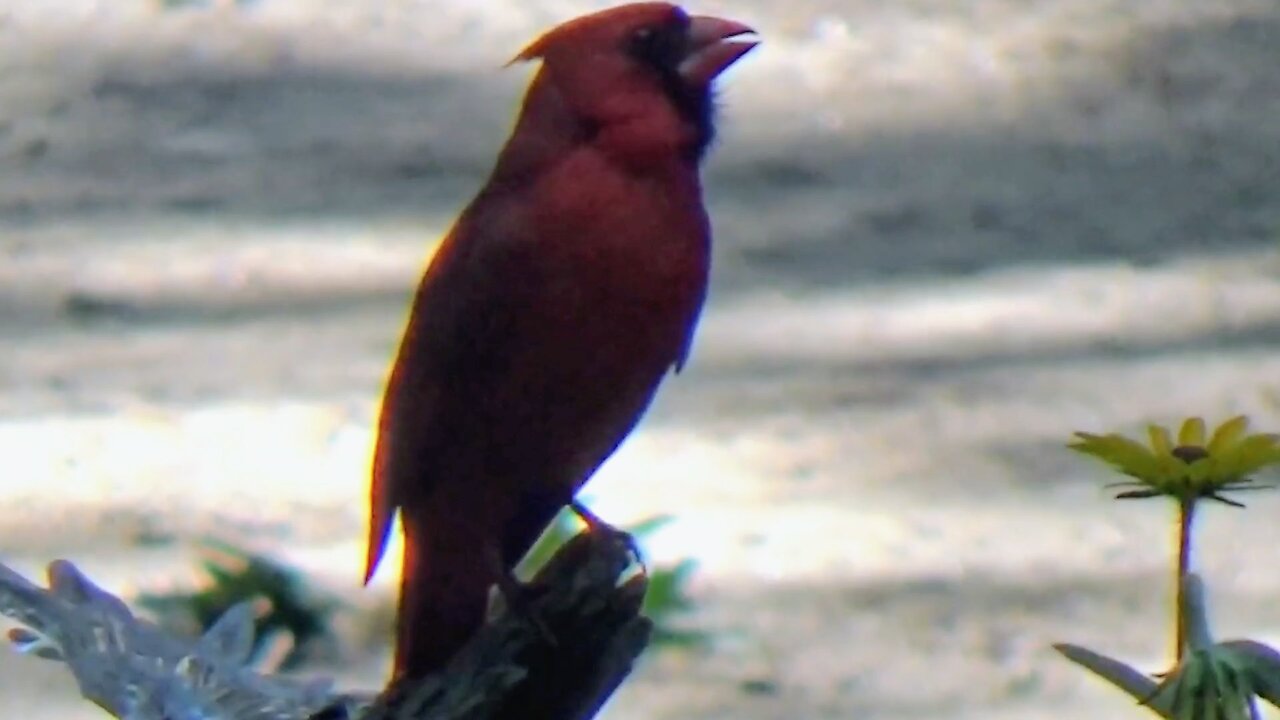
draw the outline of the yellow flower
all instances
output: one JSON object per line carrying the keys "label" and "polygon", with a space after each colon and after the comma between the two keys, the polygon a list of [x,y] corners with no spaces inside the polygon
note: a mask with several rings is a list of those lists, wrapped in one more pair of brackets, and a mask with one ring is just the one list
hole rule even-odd
{"label": "yellow flower", "polygon": [[1248,418],[1239,416],[1226,421],[1216,428],[1206,442],[1206,426],[1202,418],[1188,418],[1180,425],[1175,446],[1168,428],[1155,425],[1147,426],[1148,443],[1144,444],[1117,433],[1102,435],[1080,432],[1068,447],[1106,462],[1120,472],[1135,479],[1115,486],[1133,488],[1119,493],[1116,497],[1122,499],[1168,496],[1184,501],[1203,497],[1242,507],[1240,503],[1221,497],[1220,492],[1271,487],[1254,483],[1250,475],[1269,466],[1280,464],[1280,434],[1248,434]]}

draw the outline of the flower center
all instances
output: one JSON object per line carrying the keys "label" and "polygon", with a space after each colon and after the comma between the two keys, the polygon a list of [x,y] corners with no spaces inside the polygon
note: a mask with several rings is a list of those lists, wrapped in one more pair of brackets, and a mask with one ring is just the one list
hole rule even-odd
{"label": "flower center", "polygon": [[1174,448],[1170,451],[1172,455],[1185,463],[1190,464],[1197,460],[1208,457],[1209,454],[1205,448],[1200,446],[1179,446]]}

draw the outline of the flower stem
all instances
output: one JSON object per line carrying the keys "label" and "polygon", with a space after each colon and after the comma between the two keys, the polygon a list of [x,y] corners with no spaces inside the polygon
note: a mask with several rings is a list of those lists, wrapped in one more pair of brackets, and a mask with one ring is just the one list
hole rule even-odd
{"label": "flower stem", "polygon": [[1197,497],[1182,497],[1179,502],[1178,557],[1175,584],[1175,662],[1181,662],[1186,644],[1186,628],[1185,624],[1186,610],[1185,583],[1189,570],[1192,539],[1192,526],[1195,515]]}

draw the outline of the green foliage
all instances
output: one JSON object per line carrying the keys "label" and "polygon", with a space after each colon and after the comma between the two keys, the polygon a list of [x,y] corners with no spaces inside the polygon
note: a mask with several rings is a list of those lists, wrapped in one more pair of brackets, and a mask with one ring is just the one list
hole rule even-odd
{"label": "green foliage", "polygon": [[[687,594],[689,581],[696,569],[696,561],[685,559],[674,564],[650,568],[648,573],[649,581],[643,607],[644,612],[654,623],[653,643],[657,646],[693,646],[706,642],[706,633],[680,628],[674,624],[680,614],[692,608],[693,604]],[[523,577],[527,577],[549,560],[559,548],[580,530],[576,514],[566,508],[556,519],[523,560],[517,572]],[[669,516],[656,516],[621,529],[639,540],[654,533],[672,520]]]}
{"label": "green foliage", "polygon": [[257,607],[252,657],[258,661],[270,641],[285,632],[294,644],[281,662],[280,670],[294,669],[302,663],[306,650],[316,641],[329,637],[330,618],[341,605],[333,596],[315,591],[298,571],[266,556],[217,540],[205,540],[200,545],[202,569],[210,582],[207,587],[192,593],[141,594],[138,604],[156,615],[161,623],[172,627],[194,624],[200,633],[206,632],[233,606],[249,600]]}
{"label": "green foliage", "polygon": [[692,609],[693,605],[687,594],[688,583],[696,567],[696,561],[685,559],[672,566],[656,568],[650,574],[648,587],[643,606],[644,613],[655,622],[653,640],[657,645],[686,646],[695,646],[707,641],[706,632],[677,628],[670,622],[678,613]]}
{"label": "green foliage", "polygon": [[1190,417],[1182,422],[1175,446],[1166,427],[1150,425],[1147,445],[1115,433],[1100,435],[1078,432],[1070,448],[1104,461],[1119,473],[1133,479],[1119,485],[1134,488],[1116,495],[1121,499],[1167,496],[1176,500],[1179,517],[1178,548],[1174,561],[1176,577],[1175,665],[1158,681],[1123,662],[1082,647],[1069,644],[1054,645],[1064,656],[1119,687],[1160,717],[1176,720],[1244,720],[1257,717],[1256,697],[1280,707],[1280,652],[1251,640],[1215,641],[1210,632],[1202,579],[1189,571],[1193,539],[1193,520],[1199,499],[1212,499],[1238,507],[1244,506],[1222,496],[1221,492],[1265,488],[1247,476],[1280,463],[1280,435],[1248,433],[1248,418],[1240,416],[1222,423],[1207,440],[1204,420]]}
{"label": "green foliage", "polygon": [[[143,594],[137,599],[138,604],[155,615],[163,625],[187,632],[205,633],[232,607],[248,600],[256,606],[253,658],[259,661],[273,639],[285,634],[294,644],[283,658],[279,670],[296,669],[304,660],[307,649],[319,640],[330,638],[330,618],[341,606],[336,598],[312,588],[300,573],[274,559],[222,541],[208,539],[200,544],[201,568],[209,583],[195,592]],[[677,616],[693,606],[686,592],[697,563],[687,558],[673,565],[651,568],[643,611],[654,623],[653,643],[658,646],[693,646],[705,641],[705,634],[675,626]],[[575,515],[567,510],[556,519],[521,564],[518,573],[527,577],[579,531]],[[670,522],[669,516],[650,518],[623,530],[637,538],[648,536]]]}

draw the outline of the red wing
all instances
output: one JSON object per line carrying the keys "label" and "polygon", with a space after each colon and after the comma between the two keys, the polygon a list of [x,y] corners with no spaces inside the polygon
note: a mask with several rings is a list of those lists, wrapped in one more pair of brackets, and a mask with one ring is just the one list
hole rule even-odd
{"label": "red wing", "polygon": [[[429,360],[430,348],[418,348],[415,343],[427,341],[436,334],[426,307],[433,304],[425,301],[430,294],[429,274],[415,298],[406,334],[402,340],[385,391],[377,427],[370,496],[370,519],[364,583],[369,582],[379,563],[388,542],[392,520],[403,502],[404,467],[415,462],[411,457],[415,436],[431,432],[432,410],[437,404],[433,396],[436,391],[424,362]],[[425,482],[429,479],[424,475],[416,481]]]}
{"label": "red wing", "polygon": [[440,480],[433,471],[433,454],[450,408],[464,407],[468,399],[455,397],[462,387],[484,387],[503,367],[502,344],[508,340],[534,283],[524,245],[513,230],[517,216],[505,203],[477,202],[461,217],[432,260],[415,295],[408,322],[384,395],[374,453],[365,582],[371,577],[383,555],[395,513],[402,508],[409,494],[426,498],[429,486]]}

